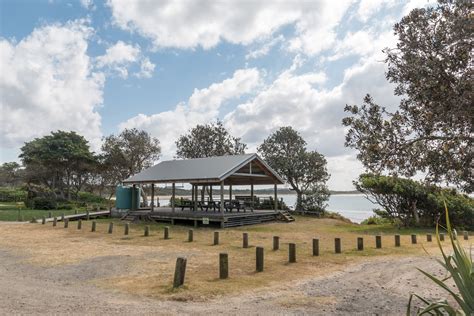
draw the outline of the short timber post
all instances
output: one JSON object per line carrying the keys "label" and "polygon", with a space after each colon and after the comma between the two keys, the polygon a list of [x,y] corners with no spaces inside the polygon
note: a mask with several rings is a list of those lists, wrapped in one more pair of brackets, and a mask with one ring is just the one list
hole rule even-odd
{"label": "short timber post", "polygon": [[219,233],[220,232],[216,231],[214,233],[213,245],[218,245],[219,243]]}
{"label": "short timber post", "polygon": [[439,237],[440,241],[444,241],[445,239],[445,234],[443,233],[439,233]]}
{"label": "short timber post", "polygon": [[86,220],[89,221],[90,219],[90,212],[88,209],[86,212]]}
{"label": "short timber post", "polygon": [[64,228],[68,228],[69,221],[70,220],[66,219],[64,221]]}
{"label": "short timber post", "polygon": [[379,235],[377,235],[376,238],[376,248],[380,249],[381,247],[382,249],[382,237]]}
{"label": "short timber post", "polygon": [[96,230],[96,221],[92,221],[91,232],[95,232]]}
{"label": "short timber post", "polygon": [[65,219],[65,213],[62,213],[61,216],[61,220],[64,221]]}
{"label": "short timber post", "polygon": [[296,244],[294,243],[289,243],[289,263],[295,263],[296,261]]}
{"label": "short timber post", "polygon": [[169,239],[169,228],[167,225],[164,229],[164,239]]}
{"label": "short timber post", "polygon": [[52,216],[52,212],[48,212],[48,218],[51,218]]}
{"label": "short timber post", "polygon": [[280,240],[279,236],[273,236],[273,249],[274,251],[279,250],[279,238]]}
{"label": "short timber post", "polygon": [[128,235],[129,233],[129,223],[126,223],[124,227],[124,235]]}
{"label": "short timber post", "polygon": [[427,234],[426,236],[427,242],[432,242],[432,235],[431,234]]}
{"label": "short timber post", "polygon": [[74,209],[74,214],[77,215],[78,213],[77,208],[75,211]]}
{"label": "short timber post", "polygon": [[77,223],[77,229],[80,230],[82,229],[82,221],[80,218]]}
{"label": "short timber post", "polygon": [[264,248],[262,247],[256,247],[256,271],[258,272],[262,272],[264,268]]}
{"label": "short timber post", "polygon": [[335,252],[336,254],[341,253],[341,239],[339,238],[335,238]]}
{"label": "short timber post", "polygon": [[54,217],[53,222],[53,227],[57,226],[57,217]]}
{"label": "short timber post", "polygon": [[190,229],[188,232],[188,242],[193,242],[193,229]]}
{"label": "short timber post", "polygon": [[113,222],[110,222],[109,224],[108,233],[111,234],[113,233]]}
{"label": "short timber post", "polygon": [[362,251],[364,248],[363,237],[358,237],[357,240],[357,249],[358,251]]}
{"label": "short timber post", "polygon": [[411,237],[411,242],[412,244],[416,244],[417,242],[417,235],[416,234],[412,234]]}
{"label": "short timber post", "polygon": [[319,239],[312,239],[312,252],[313,256],[319,256]]}
{"label": "short timber post", "polygon": [[468,231],[465,231],[463,232],[464,240],[468,240],[469,236],[468,238]]}
{"label": "short timber post", "polygon": [[46,221],[46,219],[44,215],[42,218],[42,225],[45,225]]}
{"label": "short timber post", "polygon": [[149,235],[150,228],[147,224],[144,228],[144,237],[148,237]]}
{"label": "short timber post", "polygon": [[395,247],[400,247],[401,243],[400,242],[400,234],[399,236],[398,234],[394,236],[395,240]]}
{"label": "short timber post", "polygon": [[228,277],[229,272],[228,263],[228,254],[226,253],[220,253],[219,256],[219,278],[222,279],[227,279]]}
{"label": "short timber post", "polygon": [[176,262],[175,271],[174,275],[173,288],[177,288],[183,285],[184,283],[186,268],[187,259],[183,257],[178,257]]}
{"label": "short timber post", "polygon": [[248,246],[248,233],[243,233],[243,248],[248,248],[249,244]]}

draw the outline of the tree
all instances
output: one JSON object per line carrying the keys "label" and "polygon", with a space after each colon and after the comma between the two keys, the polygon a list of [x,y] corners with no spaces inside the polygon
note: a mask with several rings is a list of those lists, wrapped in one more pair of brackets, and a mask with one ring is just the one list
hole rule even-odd
{"label": "tree", "polygon": [[32,183],[38,182],[49,187],[56,194],[60,194],[61,197],[71,199],[71,193],[77,194],[81,189],[85,183],[88,177],[87,173],[95,162],[94,154],[89,149],[88,141],[82,136],[74,132],[57,131],[41,138],[37,138],[25,144],[21,149],[20,157],[26,169],[27,182]]}
{"label": "tree", "polygon": [[381,107],[367,94],[361,107],[355,105],[344,108],[351,115],[343,119],[343,125],[350,127],[346,137],[346,145],[359,151],[358,157],[369,171],[379,173],[384,171],[405,176],[412,176],[418,172],[426,173],[426,180],[434,183],[444,181],[456,184],[467,192],[472,192],[474,188],[473,164],[474,152],[473,139],[474,108],[472,104],[473,96],[473,59],[472,12],[473,6],[471,1],[456,1],[440,0],[437,6],[412,11],[393,27],[399,41],[396,48],[384,50],[388,67],[387,79],[396,85],[395,94],[402,97],[398,111],[391,113]]}
{"label": "tree", "polygon": [[329,194],[326,185],[326,181],[330,178],[326,168],[327,163],[324,156],[315,151],[308,151],[306,148],[306,141],[292,127],[282,127],[269,136],[258,148],[259,153],[271,167],[281,175],[290,185],[297,195],[297,199],[296,210],[315,208],[324,208],[324,203],[328,198]]}
{"label": "tree", "polygon": [[103,185],[113,187],[125,179],[141,171],[146,168],[151,167],[159,158],[161,151],[160,144],[158,139],[150,136],[147,132],[133,128],[123,130],[118,136],[112,135],[106,137],[102,146],[102,155],[98,158],[101,162],[101,174]]}
{"label": "tree", "polygon": [[20,174],[22,173],[21,166],[16,162],[5,162],[7,163],[3,163],[0,167],[0,185],[5,186],[13,186],[19,184],[21,180],[22,175]]}
{"label": "tree", "polygon": [[191,129],[185,135],[181,135],[176,142],[177,149],[176,156],[178,158],[184,158],[186,159],[228,155],[244,154],[247,147],[247,145],[241,142],[241,139],[234,137],[226,130],[221,121],[216,121],[218,122],[202,125],[198,125]]}

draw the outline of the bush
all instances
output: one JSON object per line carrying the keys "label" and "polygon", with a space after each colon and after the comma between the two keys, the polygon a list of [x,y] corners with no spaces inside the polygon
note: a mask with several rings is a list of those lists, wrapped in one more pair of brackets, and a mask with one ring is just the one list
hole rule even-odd
{"label": "bush", "polygon": [[0,187],[0,202],[16,202],[23,201],[26,199],[27,193],[25,189],[24,188],[10,187]]}
{"label": "bush", "polygon": [[55,199],[42,197],[36,197],[32,199],[32,205],[34,209],[49,210],[58,208],[57,207],[57,203]]}
{"label": "bush", "polygon": [[106,199],[100,196],[96,195],[92,193],[86,192],[79,192],[77,198],[78,201],[84,203],[98,203],[96,204],[102,203],[106,203],[107,201]]}

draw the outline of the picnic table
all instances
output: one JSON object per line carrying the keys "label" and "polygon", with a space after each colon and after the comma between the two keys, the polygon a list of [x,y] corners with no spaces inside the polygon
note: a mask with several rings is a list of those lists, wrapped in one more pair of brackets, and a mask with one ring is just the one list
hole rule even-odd
{"label": "picnic table", "polygon": [[[224,200],[224,208],[226,212],[231,212],[235,209],[238,213],[242,210],[246,213],[247,207],[245,201],[235,200]],[[221,203],[220,201],[196,201],[196,208],[207,212],[210,210],[215,211],[219,211]],[[189,200],[182,200],[180,203],[181,210],[183,211],[187,208],[192,211],[194,210],[194,203]]]}

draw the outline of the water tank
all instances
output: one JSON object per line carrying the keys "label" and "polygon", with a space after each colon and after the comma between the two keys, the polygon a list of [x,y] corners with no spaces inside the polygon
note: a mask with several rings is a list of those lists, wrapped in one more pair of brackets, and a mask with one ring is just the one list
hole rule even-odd
{"label": "water tank", "polygon": [[119,209],[132,209],[132,205],[135,205],[135,209],[139,209],[140,199],[140,189],[136,186],[135,189],[131,186],[117,186],[116,189],[116,208]]}

